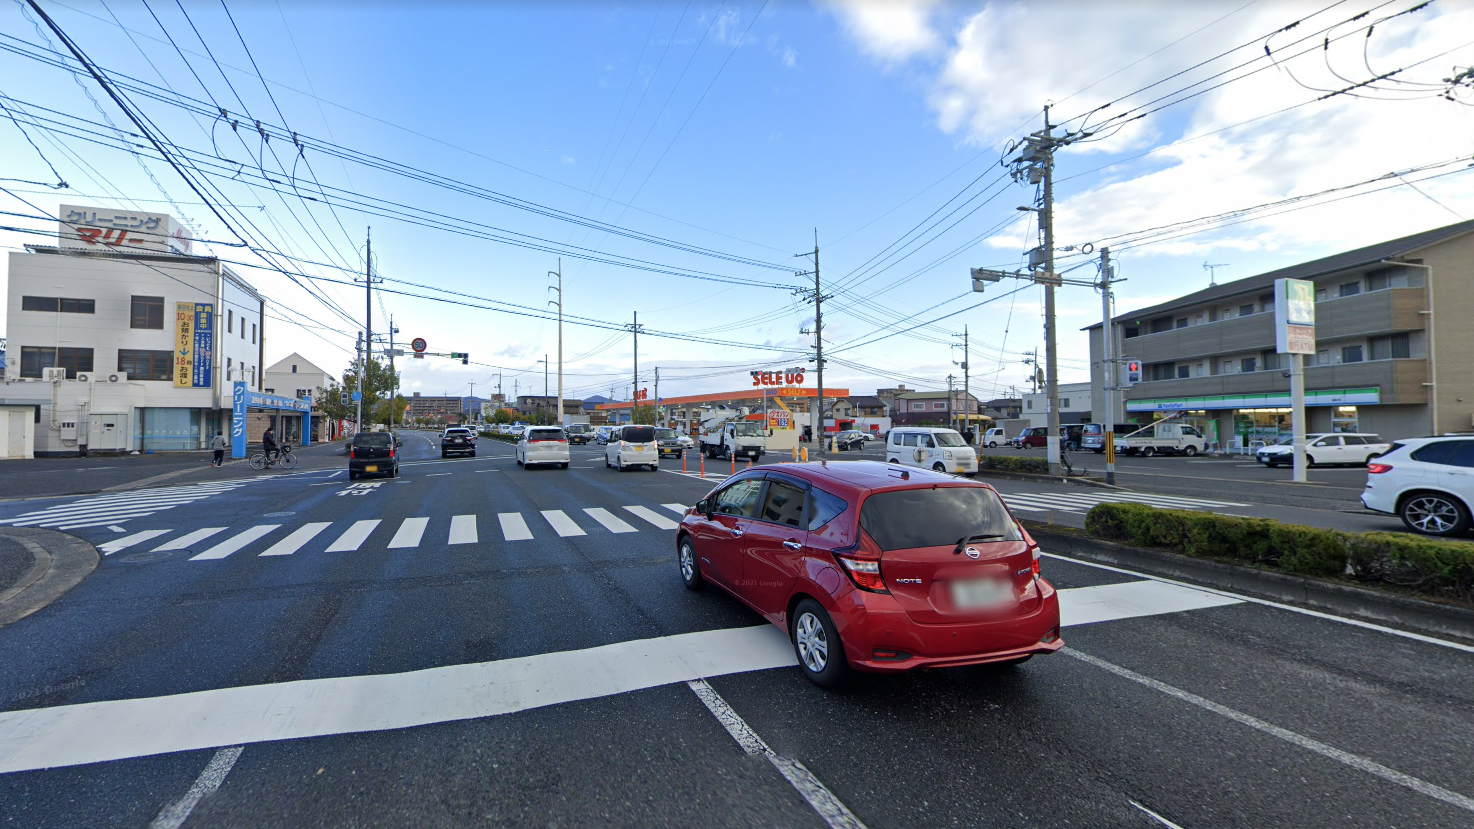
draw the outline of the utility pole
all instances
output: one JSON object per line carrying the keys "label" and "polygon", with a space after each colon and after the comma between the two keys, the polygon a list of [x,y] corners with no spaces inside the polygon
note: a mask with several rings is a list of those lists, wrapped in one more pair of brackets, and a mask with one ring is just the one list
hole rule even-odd
{"label": "utility pole", "polygon": [[[364,372],[360,374],[360,413],[366,394],[363,385],[363,380],[372,359],[372,298],[371,294],[372,276],[371,241],[371,226],[366,231],[366,243],[365,276],[366,300],[365,349]],[[364,424],[360,416],[360,431]]]}
{"label": "utility pole", "polygon": [[360,337],[356,345],[357,355],[357,381],[359,396],[356,406],[356,431],[361,432],[363,424],[363,402],[364,348],[361,332]]}
{"label": "utility pole", "polygon": [[659,404],[660,399],[659,392],[659,379],[660,381],[659,367],[655,367],[654,372],[654,390],[653,401],[656,423],[658,424],[660,419]]}
{"label": "utility pole", "polygon": [[395,428],[397,416],[396,409],[398,393],[398,384],[399,380],[395,371],[394,335],[398,330],[393,323],[392,314],[389,319],[389,346],[388,350],[389,364],[392,381],[390,400],[390,429]]}
{"label": "utility pole", "polygon": [[1057,345],[1057,326],[1054,277],[1053,183],[1053,138],[1049,115],[1050,105],[1044,106],[1044,127],[1042,138],[1045,148],[1042,173],[1043,179],[1043,203],[1039,213],[1043,238],[1044,270],[1050,279],[1045,283],[1047,418],[1047,448],[1051,475],[1062,475],[1060,456]]}
{"label": "utility pole", "polygon": [[[795,289],[794,293],[802,297],[811,298],[815,305],[815,323],[814,327],[817,392],[814,409],[811,413],[811,429],[819,454],[824,452],[824,431],[823,408],[824,393],[823,374],[824,363],[822,345],[823,337],[822,302],[826,297],[822,294],[819,263],[819,250],[816,228],[814,232],[815,244],[813,252],[814,268],[812,272],[797,272],[797,276],[813,275],[814,279],[814,287],[811,292],[806,289]],[[799,257],[811,255],[804,253],[794,255]],[[801,329],[801,333],[810,333],[805,329]]]}
{"label": "utility pole", "polygon": [[635,423],[635,417],[639,404],[638,355],[638,313],[634,312],[634,321],[631,327],[633,338],[633,384],[631,394],[631,423]]}
{"label": "utility pole", "polygon": [[1108,247],[1102,247],[1100,253],[1100,287],[1102,295],[1102,387],[1105,415],[1097,418],[1103,428],[1102,439],[1105,451],[1106,479],[1108,484],[1115,484],[1114,426],[1115,422],[1114,395],[1117,385],[1117,364],[1114,339],[1112,281],[1113,272]]}
{"label": "utility pole", "polygon": [[948,410],[948,428],[955,428],[955,423],[953,401],[953,390],[955,377],[950,373],[947,378],[948,382],[947,402]]}
{"label": "utility pole", "polygon": [[968,327],[964,325],[964,331],[961,335],[964,341],[964,358],[960,365],[964,372],[964,391],[963,404],[966,420],[963,425],[964,431],[971,426],[972,416],[976,414],[971,403],[969,361],[970,357]]}
{"label": "utility pole", "polygon": [[549,274],[556,274],[558,281],[557,287],[558,327],[557,350],[558,357],[557,386],[558,396],[555,408],[555,425],[562,425],[563,385],[563,304],[561,268],[561,256],[558,260],[558,270]]}

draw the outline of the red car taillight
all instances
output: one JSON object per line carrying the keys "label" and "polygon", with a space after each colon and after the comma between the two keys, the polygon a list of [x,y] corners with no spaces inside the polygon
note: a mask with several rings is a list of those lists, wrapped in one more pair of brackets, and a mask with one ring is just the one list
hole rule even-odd
{"label": "red car taillight", "polygon": [[350,453],[349,451],[350,460],[356,458],[355,447],[350,446]]}
{"label": "red car taillight", "polygon": [[389,458],[393,458],[395,454],[395,449],[392,442],[389,447]]}
{"label": "red car taillight", "polygon": [[1372,463],[1368,465],[1367,470],[1369,474],[1379,474],[1388,472],[1394,469],[1392,465],[1380,463]]}
{"label": "red car taillight", "polygon": [[1039,578],[1040,574],[1040,563],[1041,553],[1038,543],[1032,543],[1029,549],[1032,555],[1031,568],[1031,576],[1035,579]]}
{"label": "red car taillight", "polygon": [[888,593],[881,570],[881,550],[869,536],[862,529],[859,542],[844,553],[836,552],[834,555],[857,588],[871,592]]}

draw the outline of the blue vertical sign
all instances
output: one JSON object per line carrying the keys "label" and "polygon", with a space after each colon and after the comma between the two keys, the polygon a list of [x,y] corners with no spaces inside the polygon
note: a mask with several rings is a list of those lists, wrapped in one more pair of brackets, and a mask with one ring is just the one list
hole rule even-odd
{"label": "blue vertical sign", "polygon": [[311,432],[312,428],[311,419],[311,396],[302,398],[302,402],[304,406],[302,417],[302,425],[301,446],[304,447],[311,445]]}
{"label": "blue vertical sign", "polygon": [[247,451],[247,397],[246,382],[236,380],[233,384],[233,400],[231,430],[232,458],[236,459],[245,458]]}
{"label": "blue vertical sign", "polygon": [[214,314],[214,305],[210,303],[194,303],[194,332],[192,388],[213,388]]}

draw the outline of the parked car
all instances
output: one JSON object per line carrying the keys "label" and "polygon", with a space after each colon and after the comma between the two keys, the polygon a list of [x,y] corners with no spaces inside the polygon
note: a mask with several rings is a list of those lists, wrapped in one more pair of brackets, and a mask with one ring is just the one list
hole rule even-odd
{"label": "parked car", "polygon": [[610,437],[619,427],[615,425],[603,425],[596,428],[595,438],[597,445],[607,445]]}
{"label": "parked car", "polygon": [[1398,515],[1407,527],[1417,532],[1442,536],[1462,535],[1471,529],[1471,511],[1474,507],[1474,435],[1453,435],[1402,440],[1391,444],[1387,451],[1368,464],[1368,478],[1360,501],[1370,510]]}
{"label": "parked car", "polygon": [[1007,445],[1009,442],[1006,436],[1004,428],[999,427],[994,427],[986,430],[983,436],[983,442],[985,447],[990,448],[995,448],[1000,445]]}
{"label": "parked car", "polygon": [[584,445],[594,438],[595,432],[594,428],[588,424],[570,424],[565,431],[570,444],[580,445]]}
{"label": "parked car", "polygon": [[348,458],[348,478],[353,481],[365,474],[382,474],[392,478],[397,475],[399,468],[399,455],[394,434],[389,432],[368,432],[355,434],[349,445]]}
{"label": "parked car", "polygon": [[451,427],[445,429],[441,436],[441,457],[445,458],[453,454],[467,455],[472,457],[476,456],[476,436],[470,429],[462,427]]}
{"label": "parked car", "polygon": [[677,533],[677,559],[684,586],[695,591],[708,582],[718,585],[788,634],[805,677],[823,687],[833,687],[851,670],[889,672],[990,663],[1016,664],[1061,648],[1059,603],[1053,586],[1039,575],[1039,546],[1010,514],[992,486],[920,470],[898,473],[893,466],[869,461],[839,464],[807,463],[749,469],[729,479],[685,513]]}
{"label": "parked car", "polygon": [[867,433],[857,430],[846,430],[838,433],[834,439],[835,445],[839,451],[864,449],[870,437]]}
{"label": "parked car", "polygon": [[568,468],[571,461],[568,438],[562,428],[553,426],[535,426],[527,429],[516,444],[516,462],[525,469],[535,465],[548,465],[555,464],[564,469]]}
{"label": "parked car", "polygon": [[608,439],[605,451],[606,467],[614,467],[623,472],[626,468],[645,466],[654,471],[658,469],[659,451],[656,438],[655,427],[646,425],[627,425],[615,428]]}
{"label": "parked car", "polygon": [[923,468],[939,472],[974,475],[978,469],[976,450],[967,445],[962,435],[953,429],[921,427],[898,427],[890,431],[886,447],[886,456],[890,463]]}
{"label": "parked car", "polygon": [[[1365,465],[1389,450],[1392,445],[1375,434],[1365,433],[1341,433],[1335,434],[1319,433],[1305,435],[1305,448],[1307,465],[1351,464]],[[1269,467],[1293,464],[1293,438],[1284,438],[1280,442],[1256,449],[1255,456],[1257,461]]]}
{"label": "parked car", "polygon": [[1117,436],[1114,441],[1116,449],[1124,454],[1150,457],[1156,454],[1178,454],[1191,457],[1207,451],[1207,440],[1193,424],[1164,420],[1138,428],[1129,434]]}
{"label": "parked car", "polygon": [[1045,448],[1047,444],[1048,427],[1031,427],[1024,429],[1013,441],[1014,448]]}
{"label": "parked car", "polygon": [[654,433],[658,448],[658,455],[661,459],[667,456],[679,458],[683,452],[684,448],[680,440],[680,436],[674,429],[663,427],[654,427]]}

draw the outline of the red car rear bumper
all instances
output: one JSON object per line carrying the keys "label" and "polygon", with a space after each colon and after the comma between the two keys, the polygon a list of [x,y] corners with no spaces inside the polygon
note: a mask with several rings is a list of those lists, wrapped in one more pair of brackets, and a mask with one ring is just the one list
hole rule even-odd
{"label": "red car rear bumper", "polygon": [[952,624],[916,624],[890,595],[853,590],[838,598],[831,615],[841,637],[849,664],[860,671],[897,673],[922,668],[954,667],[1008,661],[1037,654],[1049,654],[1061,649],[1059,604],[1055,589],[1041,577],[1020,605],[1021,612],[993,620]]}

